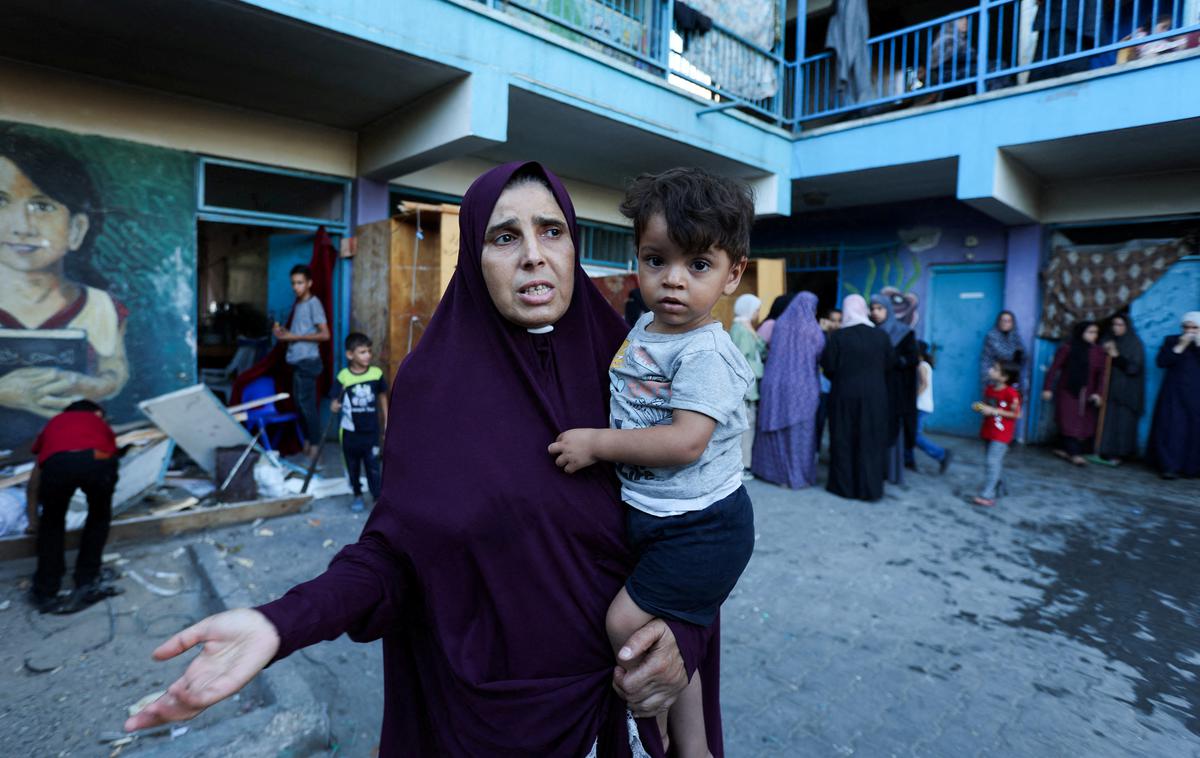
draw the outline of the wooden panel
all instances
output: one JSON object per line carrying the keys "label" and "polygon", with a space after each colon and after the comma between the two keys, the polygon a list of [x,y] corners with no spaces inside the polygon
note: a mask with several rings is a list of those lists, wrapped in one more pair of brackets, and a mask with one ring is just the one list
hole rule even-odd
{"label": "wooden panel", "polygon": [[781,259],[751,259],[737,290],[730,296],[722,297],[713,310],[713,317],[721,322],[727,330],[731,327],[733,318],[733,304],[740,295],[748,293],[757,295],[761,300],[760,319],[765,318],[774,299],[786,292],[786,276],[785,261]]}
{"label": "wooden panel", "polygon": [[444,204],[441,206],[442,218],[441,225],[440,294],[444,294],[456,268],[458,259],[460,235],[459,224],[459,206]]}
{"label": "wooden panel", "polygon": [[[108,544],[138,540],[151,540],[199,530],[247,522],[260,518],[270,518],[296,513],[306,509],[313,498],[310,494],[283,498],[236,503],[156,516],[152,515],[113,520],[109,531]],[[36,536],[13,536],[0,538],[0,560],[31,557],[36,555]],[[65,533],[66,549],[77,549],[82,530],[70,530]]]}
{"label": "wooden panel", "polygon": [[388,287],[391,220],[383,220],[357,227],[351,293],[351,310],[350,329],[366,334],[373,342],[376,362],[386,369],[390,364],[390,341]]}

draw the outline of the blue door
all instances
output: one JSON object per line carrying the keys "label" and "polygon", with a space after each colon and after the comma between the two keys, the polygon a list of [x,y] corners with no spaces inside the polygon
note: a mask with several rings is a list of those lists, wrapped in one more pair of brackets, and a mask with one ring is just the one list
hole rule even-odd
{"label": "blue door", "polygon": [[984,339],[1003,306],[1004,270],[1002,265],[973,265],[937,267],[932,268],[929,292],[929,323],[927,333],[936,362],[934,385],[935,410],[926,425],[929,430],[964,436],[978,435],[980,423],[978,415],[970,409],[970,404],[982,396],[978,366]]}
{"label": "blue door", "polygon": [[269,238],[268,276],[267,283],[268,294],[267,301],[268,313],[271,320],[286,325],[295,297],[291,288],[289,272],[294,265],[307,264],[311,261],[315,235],[307,232],[295,233],[282,232],[273,234]]}

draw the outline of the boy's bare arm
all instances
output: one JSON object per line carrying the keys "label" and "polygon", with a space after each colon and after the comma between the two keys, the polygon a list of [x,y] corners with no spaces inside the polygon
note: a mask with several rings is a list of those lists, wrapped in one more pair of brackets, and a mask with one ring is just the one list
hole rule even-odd
{"label": "boy's bare arm", "polygon": [[573,429],[561,434],[547,449],[556,459],[556,464],[568,473],[573,473],[600,460],[650,467],[662,467],[686,465],[695,461],[703,454],[715,429],[716,421],[710,417],[694,411],[674,410],[671,424],[639,429]]}
{"label": "boy's bare arm", "polygon": [[381,428],[382,430],[386,430],[388,413],[388,399],[386,394],[380,393],[378,396],[378,404],[380,416]]}

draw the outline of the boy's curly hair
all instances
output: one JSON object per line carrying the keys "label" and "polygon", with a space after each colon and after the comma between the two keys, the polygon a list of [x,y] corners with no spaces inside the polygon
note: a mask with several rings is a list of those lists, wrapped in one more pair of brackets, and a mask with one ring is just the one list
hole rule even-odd
{"label": "boy's curly hair", "polygon": [[675,168],[656,174],[641,174],[627,187],[625,198],[620,207],[621,213],[634,222],[635,244],[640,245],[642,234],[655,213],[663,213],[671,240],[689,253],[705,251],[714,246],[725,251],[735,264],[750,255],[750,234],[754,218],[754,192],[746,183],[736,179],[716,175],[699,168]]}

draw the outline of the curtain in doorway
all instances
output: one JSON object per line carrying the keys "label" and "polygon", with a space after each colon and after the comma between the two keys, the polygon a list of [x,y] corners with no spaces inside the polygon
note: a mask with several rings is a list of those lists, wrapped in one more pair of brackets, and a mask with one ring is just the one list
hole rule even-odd
{"label": "curtain in doorway", "polygon": [[1197,249],[1197,240],[1194,236],[1175,239],[1138,239],[1115,244],[1077,245],[1062,235],[1054,235],[1049,263],[1043,271],[1044,297],[1039,336],[1046,339],[1060,339],[1068,335],[1073,324],[1081,320],[1103,320],[1124,309],[1149,288],[1182,256],[1194,254]]}

